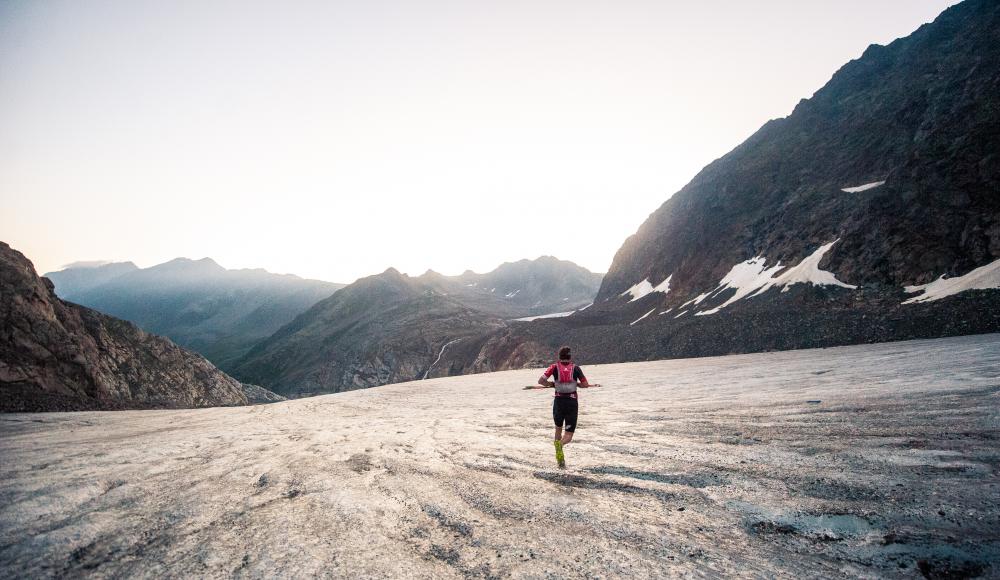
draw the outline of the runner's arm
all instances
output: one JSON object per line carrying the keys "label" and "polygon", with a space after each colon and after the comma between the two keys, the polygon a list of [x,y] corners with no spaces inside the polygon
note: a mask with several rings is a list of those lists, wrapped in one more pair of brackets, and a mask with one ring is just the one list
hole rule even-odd
{"label": "runner's arm", "polygon": [[535,385],[529,385],[522,388],[525,390],[540,390],[548,388],[552,388],[555,386],[551,384],[547,386],[542,386],[537,384]]}
{"label": "runner's arm", "polygon": [[592,384],[589,383],[585,377],[579,381],[579,386],[582,388],[593,388],[600,387],[602,386],[598,383]]}
{"label": "runner's arm", "polygon": [[544,388],[554,388],[555,382],[549,382],[549,377],[551,377],[555,371],[555,365],[552,365],[547,368],[539,378],[537,384]]}

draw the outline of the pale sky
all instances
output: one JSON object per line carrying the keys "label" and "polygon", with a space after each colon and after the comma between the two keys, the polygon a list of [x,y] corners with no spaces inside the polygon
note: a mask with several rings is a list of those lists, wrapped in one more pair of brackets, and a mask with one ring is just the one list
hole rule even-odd
{"label": "pale sky", "polygon": [[784,116],[872,43],[888,43],[931,20],[954,0],[601,1],[284,1],[0,0],[0,238],[25,253],[42,273],[76,260],[131,260],[145,267],[177,257],[211,257],[228,268],[254,267],[344,283],[392,267],[416,275],[429,268],[448,274],[490,270],[502,262],[551,254],[603,273],[623,241],[661,204],[711,161],[731,150],[769,119]]}

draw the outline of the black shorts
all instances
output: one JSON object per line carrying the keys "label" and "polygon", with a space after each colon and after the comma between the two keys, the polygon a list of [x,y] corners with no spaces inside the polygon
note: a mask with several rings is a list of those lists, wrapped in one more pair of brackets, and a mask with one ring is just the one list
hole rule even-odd
{"label": "black shorts", "polygon": [[561,427],[565,424],[565,431],[573,433],[576,427],[578,415],[578,399],[567,397],[555,397],[553,404],[553,417],[556,427]]}

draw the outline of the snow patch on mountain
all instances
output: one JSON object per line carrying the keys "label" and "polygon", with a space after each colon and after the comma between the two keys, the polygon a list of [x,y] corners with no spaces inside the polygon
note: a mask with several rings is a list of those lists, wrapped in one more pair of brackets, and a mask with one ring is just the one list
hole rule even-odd
{"label": "snow patch on mountain", "polygon": [[688,307],[689,305],[693,305],[697,306],[699,304],[707,298],[716,293],[722,290],[718,289],[711,292],[707,292],[699,295],[692,299],[686,302],[679,307],[682,309]]}
{"label": "snow patch on mountain", "polygon": [[647,278],[637,283],[620,294],[621,296],[632,295],[630,302],[635,301],[647,295],[653,291],[653,286]]}
{"label": "snow patch on mountain", "polygon": [[638,300],[649,294],[656,292],[667,294],[670,288],[670,282],[672,278],[672,274],[655,286],[652,285],[648,278],[645,279],[620,294],[621,296],[632,295],[631,302]]}
{"label": "snow patch on mountain", "polygon": [[[775,266],[767,268],[765,256],[758,256],[734,266],[720,282],[719,287],[708,295],[699,296],[717,295],[728,289],[735,289],[736,293],[718,307],[695,314],[701,316],[713,314],[741,299],[761,294],[773,287],[783,286],[782,292],[786,292],[791,286],[801,283],[807,283],[819,286],[837,286],[855,290],[858,287],[837,280],[833,273],[819,269],[819,262],[839,239],[822,246],[795,266],[787,269],[782,274],[774,276],[784,268],[779,261]],[[695,299],[697,305],[701,300]]]}
{"label": "snow patch on mountain", "polygon": [[541,315],[531,316],[514,319],[515,321],[528,322],[540,319],[556,318],[565,317],[572,315],[575,311],[569,311],[567,312],[560,312],[552,313]]}
{"label": "snow patch on mountain", "polygon": [[630,326],[634,325],[647,317],[651,314],[657,309],[653,308],[639,318],[634,321],[630,323]]}
{"label": "snow patch on mountain", "polygon": [[884,180],[852,187],[842,188],[841,191],[848,193],[858,193],[866,191],[880,186],[886,183]]}
{"label": "snow patch on mountain", "polygon": [[665,294],[669,293],[670,286],[670,282],[672,278],[672,274],[666,278],[659,284],[653,288],[653,292],[660,292]]}
{"label": "snow patch on mountain", "polygon": [[857,285],[851,285],[837,280],[834,273],[819,269],[819,264],[824,256],[839,239],[820,247],[796,266],[790,269],[774,280],[770,286],[784,286],[783,292],[787,291],[790,286],[800,283],[807,283],[819,286],[837,286],[849,289],[857,289]]}
{"label": "snow patch on mountain", "polygon": [[947,278],[943,275],[935,281],[922,285],[908,286],[903,289],[908,293],[923,293],[902,302],[906,304],[935,301],[967,290],[980,289],[1000,289],[1000,259],[991,263],[977,268],[962,276]]}

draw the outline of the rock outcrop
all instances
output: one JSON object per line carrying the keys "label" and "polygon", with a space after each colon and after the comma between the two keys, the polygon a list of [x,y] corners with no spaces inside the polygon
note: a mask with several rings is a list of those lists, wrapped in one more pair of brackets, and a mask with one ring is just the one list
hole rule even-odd
{"label": "rock outcrop", "polygon": [[50,281],[37,275],[31,262],[7,244],[0,241],[0,402],[0,411],[33,411],[204,407],[248,404],[249,400],[241,384],[215,367],[201,356],[178,346],[166,339],[147,333],[132,324],[59,299]]}

